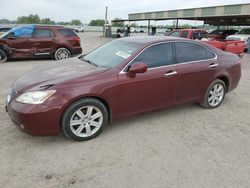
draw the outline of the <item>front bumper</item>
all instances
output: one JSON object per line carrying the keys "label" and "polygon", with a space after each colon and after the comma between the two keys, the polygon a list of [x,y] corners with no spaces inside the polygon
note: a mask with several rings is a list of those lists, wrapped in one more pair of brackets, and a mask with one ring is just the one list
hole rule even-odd
{"label": "front bumper", "polygon": [[54,107],[56,106],[51,107],[43,105],[36,105],[24,104],[16,102],[13,99],[6,107],[6,109],[10,117],[17,127],[24,132],[29,134],[32,135],[42,136],[57,135],[60,131],[60,111],[59,107]]}

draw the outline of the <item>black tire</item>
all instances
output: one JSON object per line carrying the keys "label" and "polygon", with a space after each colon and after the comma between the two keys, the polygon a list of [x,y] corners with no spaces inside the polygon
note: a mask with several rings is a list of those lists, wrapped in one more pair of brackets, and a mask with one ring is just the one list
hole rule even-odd
{"label": "black tire", "polygon": [[[199,104],[205,108],[209,109],[213,109],[219,107],[222,102],[225,96],[226,92],[227,89],[225,84],[222,80],[218,79],[217,79],[213,81],[208,88],[203,100],[203,101]],[[224,93],[218,92],[215,93],[215,94],[211,94],[211,92],[213,93],[214,87],[218,87],[220,86],[222,87],[221,91]],[[217,95],[217,97],[213,96],[216,95]],[[215,102],[212,101],[214,100]]]}
{"label": "black tire", "polygon": [[1,49],[0,50],[0,63],[5,63],[7,60],[7,55],[5,51]]}
{"label": "black tire", "polygon": [[55,60],[59,60],[66,59],[71,57],[71,53],[70,52],[67,48],[61,47],[59,48],[55,51],[54,56]]}
{"label": "black tire", "polygon": [[[86,99],[81,99],[75,102],[68,107],[63,114],[61,121],[61,125],[62,131],[66,136],[78,141],[85,141],[93,138],[99,135],[107,124],[108,124],[108,112],[104,104],[98,100],[93,98],[84,98]],[[91,120],[87,118],[93,117],[88,115],[87,116],[88,107],[91,107],[92,105],[93,109],[91,114],[94,116],[97,113],[102,113],[102,117],[99,117],[95,119],[94,118]],[[100,127],[97,127],[90,125],[86,125],[89,124],[85,122],[92,122],[96,120],[96,119],[103,120],[97,123],[101,124],[100,125]],[[79,125],[77,125],[71,126],[71,125],[73,121],[79,121],[83,124]],[[80,109],[84,116],[83,120],[80,117],[76,112],[79,112]],[[94,133],[88,136],[87,133],[87,126],[88,126],[91,131]],[[81,130],[78,136],[75,132],[79,132],[77,130],[73,130],[74,128]],[[93,110],[94,112],[96,111],[97,112],[93,115]],[[84,127],[81,129],[80,126]],[[84,114],[85,112],[86,109],[86,114]]]}

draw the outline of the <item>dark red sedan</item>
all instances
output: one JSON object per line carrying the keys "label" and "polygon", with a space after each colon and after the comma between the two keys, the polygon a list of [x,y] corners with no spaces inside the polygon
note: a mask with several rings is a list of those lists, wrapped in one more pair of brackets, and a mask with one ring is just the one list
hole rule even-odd
{"label": "dark red sedan", "polygon": [[132,115],[173,106],[184,103],[200,103],[203,107],[211,109],[219,106],[223,100],[226,93],[231,91],[237,87],[241,76],[241,65],[237,55],[227,53],[206,44],[186,39],[166,37],[155,37],[133,37],[115,40],[104,45],[84,56],[66,60],[62,62],[36,68],[22,76],[12,84],[7,100],[6,108],[12,120],[22,131],[34,135],[52,135],[57,134],[61,131],[67,136],[79,141],[90,139],[98,135],[109,122]]}

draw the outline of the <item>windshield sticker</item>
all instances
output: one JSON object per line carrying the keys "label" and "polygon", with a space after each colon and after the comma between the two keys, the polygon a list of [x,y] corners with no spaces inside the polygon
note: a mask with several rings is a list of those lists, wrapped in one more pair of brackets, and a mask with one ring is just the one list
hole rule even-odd
{"label": "windshield sticker", "polygon": [[129,58],[130,56],[131,55],[125,52],[119,51],[116,53],[116,55],[125,59]]}

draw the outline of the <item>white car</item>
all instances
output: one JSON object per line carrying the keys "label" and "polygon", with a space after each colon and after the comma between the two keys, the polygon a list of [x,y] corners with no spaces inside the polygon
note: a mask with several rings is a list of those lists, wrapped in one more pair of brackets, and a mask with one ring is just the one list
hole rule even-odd
{"label": "white car", "polygon": [[247,42],[250,37],[250,28],[245,28],[243,29],[242,29],[238,32],[236,34],[227,36],[226,40],[238,40],[245,41],[245,49],[247,49]]}
{"label": "white car", "polygon": [[81,26],[77,26],[74,28],[75,32],[79,33],[77,32],[82,32],[83,33],[84,32],[84,28]]}

